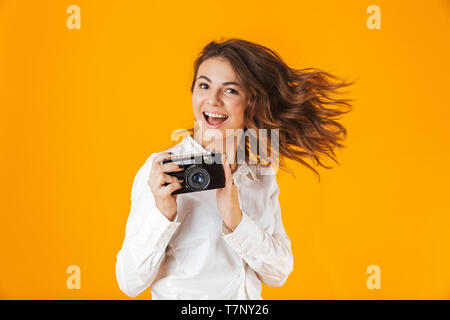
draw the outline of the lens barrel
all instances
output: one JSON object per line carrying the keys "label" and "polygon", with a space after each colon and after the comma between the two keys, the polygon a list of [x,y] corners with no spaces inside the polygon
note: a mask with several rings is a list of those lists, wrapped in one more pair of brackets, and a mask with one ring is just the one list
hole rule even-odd
{"label": "lens barrel", "polygon": [[185,175],[186,179],[185,179],[187,186],[193,190],[198,191],[203,190],[207,188],[210,182],[210,176],[207,170],[199,166],[194,165],[187,169]]}

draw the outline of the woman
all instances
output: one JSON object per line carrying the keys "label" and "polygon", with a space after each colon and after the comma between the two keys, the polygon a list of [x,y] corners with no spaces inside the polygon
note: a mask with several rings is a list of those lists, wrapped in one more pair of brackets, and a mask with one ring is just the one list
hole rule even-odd
{"label": "woman", "polygon": [[[251,154],[251,147],[246,141],[235,147],[229,148],[230,133],[239,130],[258,132],[262,129],[277,130],[277,143],[274,149],[272,135],[263,136],[256,134],[257,141],[273,154],[279,155],[281,168],[287,170],[282,160],[286,157],[300,162],[317,173],[303,158],[311,158],[324,167],[318,156],[324,155],[334,159],[334,148],[344,146],[339,142],[346,137],[346,129],[334,119],[347,111],[332,107],[350,107],[349,101],[330,97],[338,89],[350,83],[332,83],[336,76],[314,69],[290,69],[275,52],[263,46],[240,39],[230,39],[226,41],[209,43],[195,62],[193,83],[191,88],[193,109],[198,126],[178,144],[163,152],[152,154],[138,172],[133,183],[131,199],[132,203],[123,246],[117,255],[116,274],[119,286],[128,296],[135,297],[150,286],[153,299],[261,299],[261,281],[270,286],[282,286],[293,269],[293,258],[290,240],[283,226],[278,198],[279,190],[274,169],[259,153]],[[176,195],[171,194],[181,187],[181,181],[166,173],[181,170],[175,163],[160,164],[162,160],[181,155],[205,153],[216,150],[224,151],[223,165],[226,181],[224,188]],[[235,162],[238,147],[246,150],[244,163]],[[249,164],[252,154],[256,163]]]}

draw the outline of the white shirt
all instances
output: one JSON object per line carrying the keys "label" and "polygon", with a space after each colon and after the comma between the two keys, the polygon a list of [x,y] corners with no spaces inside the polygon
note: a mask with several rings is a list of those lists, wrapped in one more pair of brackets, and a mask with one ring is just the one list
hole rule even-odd
{"label": "white shirt", "polygon": [[[279,190],[274,169],[269,167],[272,174],[267,174],[260,165],[246,164],[239,164],[233,175],[234,182],[238,188],[240,206],[242,213],[242,220],[233,232],[226,227],[218,210],[216,200],[216,189],[177,195],[177,214],[174,221],[169,220],[157,209],[148,181],[153,158],[160,153],[153,153],[139,170],[134,180],[131,195],[131,210],[128,218],[123,246],[117,255],[116,276],[120,289],[130,297],[136,297],[150,286],[153,299],[261,299],[261,281],[270,286],[282,286],[293,269],[293,258],[290,239],[284,230],[278,198]],[[165,151],[172,151],[176,156],[203,153],[208,152],[188,134],[181,142]]]}

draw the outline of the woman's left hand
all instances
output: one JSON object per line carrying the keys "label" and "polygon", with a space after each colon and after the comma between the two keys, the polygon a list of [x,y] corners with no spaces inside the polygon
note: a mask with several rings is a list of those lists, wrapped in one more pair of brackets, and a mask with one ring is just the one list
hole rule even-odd
{"label": "woman's left hand", "polygon": [[233,231],[239,224],[242,218],[242,214],[239,203],[239,198],[238,189],[234,182],[232,174],[230,165],[227,160],[225,154],[222,154],[222,160],[225,176],[225,187],[217,189],[216,193],[217,203],[218,208],[221,215],[225,224],[229,229]]}

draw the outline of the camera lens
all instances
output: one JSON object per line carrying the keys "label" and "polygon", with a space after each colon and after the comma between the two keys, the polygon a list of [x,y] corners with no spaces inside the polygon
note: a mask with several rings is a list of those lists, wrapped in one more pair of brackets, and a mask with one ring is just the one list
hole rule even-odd
{"label": "camera lens", "polygon": [[204,180],[204,178],[202,174],[203,173],[197,173],[193,176],[193,180],[196,184],[197,183],[201,184]]}
{"label": "camera lens", "polygon": [[209,184],[210,180],[210,176],[207,170],[199,166],[194,165],[186,170],[186,183],[188,187],[195,191],[204,190]]}

